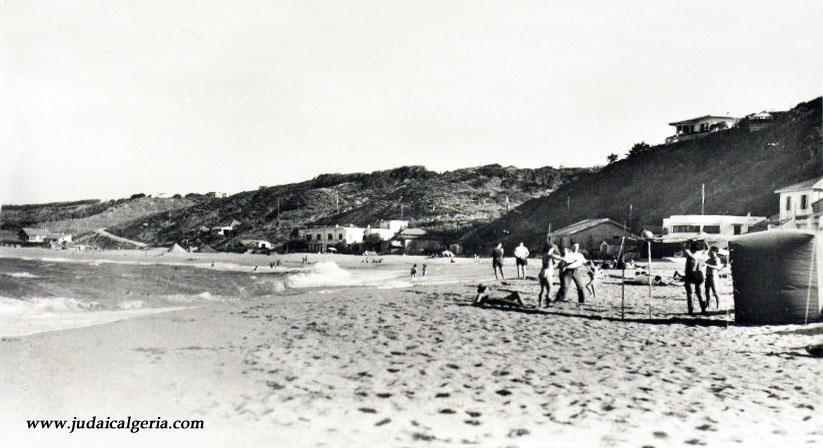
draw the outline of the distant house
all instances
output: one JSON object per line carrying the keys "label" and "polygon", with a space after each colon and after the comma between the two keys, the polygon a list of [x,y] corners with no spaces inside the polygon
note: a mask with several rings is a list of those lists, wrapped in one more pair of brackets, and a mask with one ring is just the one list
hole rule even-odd
{"label": "distant house", "polygon": [[44,228],[43,229],[31,228],[22,228],[18,235],[21,240],[28,243],[45,244],[67,244],[72,242],[72,235],[68,234],[51,232]]}
{"label": "distant house", "polygon": [[742,118],[738,124],[741,127],[751,132],[759,131],[759,130],[767,128],[773,124],[777,116],[786,113],[784,112],[770,112],[762,111],[762,112],[750,114]]}
{"label": "distant house", "polygon": [[619,223],[607,218],[600,219],[588,219],[575,223],[552,232],[550,240],[553,244],[569,247],[575,243],[580,244],[582,250],[590,256],[613,256],[617,254],[622,237],[631,237],[635,236],[628,228]]}
{"label": "distant house", "polygon": [[399,242],[399,245],[396,244],[392,247],[399,247],[406,254],[424,254],[436,252],[443,249],[443,240],[436,237],[429,236],[426,230],[418,228],[405,228],[393,238],[393,242]]}
{"label": "distant house", "polygon": [[363,243],[365,228],[359,227],[350,224],[345,226],[335,225],[316,226],[298,230],[299,238],[305,241],[309,251],[323,253],[327,252],[328,248],[338,244],[355,245]]}
{"label": "distant house", "polygon": [[711,215],[674,215],[663,220],[663,241],[678,241],[693,238],[701,238],[711,244],[725,247],[729,238],[762,229],[760,225],[766,221],[767,217],[751,216]]}
{"label": "distant house", "polygon": [[671,136],[666,139],[667,144],[699,138],[714,132],[726,130],[735,125],[738,120],[736,117],[707,115],[701,117],[669,123],[669,125],[675,127],[675,135]]}
{"label": "distant house", "polygon": [[820,210],[819,200],[823,199],[823,177],[818,177],[784,187],[774,191],[779,195],[779,226],[787,228],[810,229],[820,229],[821,213],[815,209],[815,203]]}
{"label": "distant house", "polygon": [[233,219],[229,222],[219,226],[213,227],[212,230],[215,234],[222,236],[228,236],[237,229],[242,223],[235,219]]}

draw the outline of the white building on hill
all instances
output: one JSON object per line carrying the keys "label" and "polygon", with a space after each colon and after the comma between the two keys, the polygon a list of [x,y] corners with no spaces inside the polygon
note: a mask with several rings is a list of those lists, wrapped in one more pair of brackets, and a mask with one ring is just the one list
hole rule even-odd
{"label": "white building on hill", "polygon": [[701,117],[669,123],[670,126],[674,126],[676,131],[675,135],[666,139],[667,144],[699,138],[707,135],[711,133],[729,129],[737,123],[738,119],[734,117],[706,115]]}

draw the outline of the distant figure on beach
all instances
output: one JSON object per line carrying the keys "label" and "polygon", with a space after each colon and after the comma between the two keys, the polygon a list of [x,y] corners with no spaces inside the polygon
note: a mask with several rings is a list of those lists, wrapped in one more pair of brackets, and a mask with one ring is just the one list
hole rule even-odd
{"label": "distant figure on beach", "polygon": [[579,243],[574,243],[571,248],[567,250],[563,257],[563,270],[561,276],[561,287],[555,301],[565,301],[565,294],[571,286],[571,283],[574,282],[578,293],[578,303],[584,303],[586,294],[584,274],[586,259],[584,255],[579,251]]}
{"label": "distant figure on beach", "polygon": [[706,307],[709,307],[711,297],[713,292],[716,303],[716,308],[719,309],[719,297],[715,285],[715,271],[719,271],[722,267],[718,255],[719,250],[716,246],[712,246],[709,250],[708,256],[709,256],[708,260],[704,263],[706,267],[705,276],[705,293]]}
{"label": "distant figure on beach", "polygon": [[498,279],[498,271],[499,269],[501,279],[505,279],[503,272],[503,265],[504,251],[502,243],[498,243],[492,252],[492,261],[494,274],[496,279]]}
{"label": "distant figure on beach", "polygon": [[305,265],[309,264],[308,263],[308,256],[304,256],[302,260],[302,264]]}
{"label": "distant figure on beach", "polygon": [[410,274],[412,278],[416,277],[417,273],[417,264],[414,264],[411,269]]}
{"label": "distant figure on beach", "polygon": [[706,314],[706,305],[704,302],[701,291],[701,285],[704,281],[703,277],[703,273],[700,269],[700,264],[694,253],[699,249],[694,242],[685,242],[683,248],[686,256],[684,280],[687,298],[687,308],[689,316],[694,314],[692,299],[692,287],[694,287],[694,293],[697,297],[698,302],[702,313]]}
{"label": "distant figure on beach", "polygon": [[556,246],[547,244],[544,250],[544,254],[542,258],[542,263],[538,278],[540,286],[540,291],[538,295],[538,299],[537,308],[541,307],[543,302],[543,297],[545,297],[545,306],[548,307],[550,300],[551,285],[555,261],[561,262],[563,258],[558,255]]}
{"label": "distant figure on beach", "polygon": [[474,256],[474,260],[477,265],[480,261],[479,257],[476,253]]}
{"label": "distant figure on beach", "polygon": [[425,277],[426,275],[427,270],[427,266],[426,264],[422,264],[422,272],[421,270],[422,277]]}
{"label": "distant figure on beach", "polygon": [[514,253],[516,261],[517,277],[519,279],[526,279],[526,267],[528,262],[529,250],[525,247],[523,241],[515,248]]}

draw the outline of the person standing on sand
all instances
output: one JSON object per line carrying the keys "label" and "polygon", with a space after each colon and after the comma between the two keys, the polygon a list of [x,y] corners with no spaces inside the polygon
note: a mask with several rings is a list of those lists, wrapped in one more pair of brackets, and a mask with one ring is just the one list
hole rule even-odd
{"label": "person standing on sand", "polygon": [[570,250],[567,250],[563,258],[563,272],[561,278],[561,290],[559,291],[555,301],[565,301],[565,293],[571,287],[571,283],[574,282],[578,293],[578,303],[584,303],[586,294],[585,289],[585,282],[584,275],[586,259],[584,255],[579,251],[579,244],[575,243]]}
{"label": "person standing on sand", "polygon": [[686,256],[684,280],[687,298],[687,307],[689,316],[694,314],[692,299],[692,288],[694,285],[694,292],[697,298],[702,313],[706,315],[706,305],[704,302],[701,291],[701,285],[704,281],[703,277],[703,273],[700,269],[700,264],[693,251],[697,251],[697,246],[691,242],[686,242],[683,247],[683,251]]}
{"label": "person standing on sand", "polygon": [[709,259],[704,263],[706,267],[705,276],[705,292],[706,308],[709,307],[712,292],[716,301],[716,308],[719,309],[719,297],[715,285],[715,271],[719,271],[721,267],[720,261],[717,255],[719,251],[716,246],[712,246],[709,251]]}
{"label": "person standing on sand", "polygon": [[504,279],[503,269],[503,265],[504,251],[502,243],[498,243],[492,252],[492,258],[493,268],[494,274],[496,279],[498,279],[498,269],[500,273],[500,279]]}
{"label": "person standing on sand", "polygon": [[538,302],[537,307],[540,308],[543,302],[543,297],[545,297],[545,306],[548,307],[550,300],[550,294],[554,263],[556,261],[560,262],[563,258],[558,255],[556,246],[547,244],[542,259],[541,269],[538,276],[540,287],[540,291],[538,295]]}
{"label": "person standing on sand", "polygon": [[528,261],[529,252],[522,242],[515,248],[514,253],[516,261],[517,279],[526,279],[526,268]]}
{"label": "person standing on sand", "polygon": [[417,273],[417,264],[414,264],[411,269],[410,274],[412,278],[415,278]]}
{"label": "person standing on sand", "polygon": [[427,270],[427,266],[426,264],[422,264],[422,273],[421,271],[422,277],[425,277],[426,275]]}

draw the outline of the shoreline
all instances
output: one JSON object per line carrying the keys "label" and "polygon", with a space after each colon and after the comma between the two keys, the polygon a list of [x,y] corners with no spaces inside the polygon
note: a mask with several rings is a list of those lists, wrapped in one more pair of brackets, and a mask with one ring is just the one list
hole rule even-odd
{"label": "shoreline", "polygon": [[[557,304],[548,310],[514,311],[470,306],[478,281],[489,281],[490,265],[430,263],[430,275],[405,288],[346,287],[299,291],[295,294],[214,303],[88,327],[0,339],[0,359],[13,360],[0,365],[0,434],[13,445],[80,446],[101,443],[120,445],[235,446],[288,445],[299,447],[346,446],[546,446],[702,446],[807,445],[823,442],[823,392],[819,380],[822,365],[798,348],[823,336],[823,324],[724,328],[721,317],[687,318],[681,288],[655,288],[654,321],[646,320],[646,287],[627,287],[627,320],[619,321],[619,285],[606,276],[599,286],[600,305]],[[69,433],[25,429],[26,418],[86,418],[203,418],[206,428],[198,431],[144,430],[135,435],[121,429]],[[493,284],[522,291],[529,304],[538,290],[534,280]],[[729,300],[730,284],[720,284],[721,304]]]}

